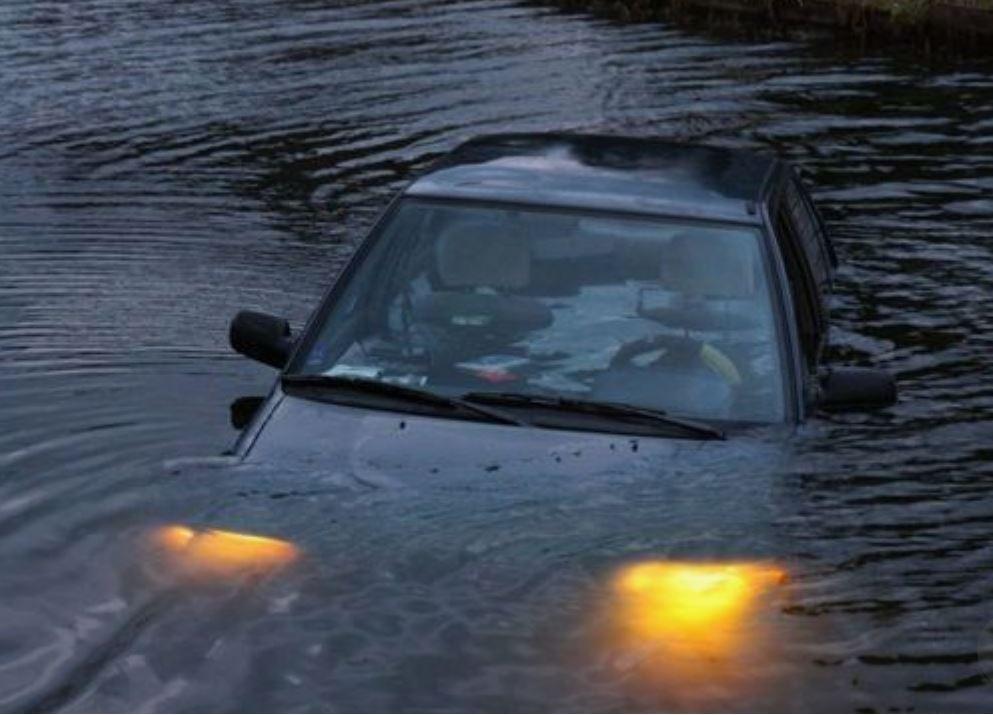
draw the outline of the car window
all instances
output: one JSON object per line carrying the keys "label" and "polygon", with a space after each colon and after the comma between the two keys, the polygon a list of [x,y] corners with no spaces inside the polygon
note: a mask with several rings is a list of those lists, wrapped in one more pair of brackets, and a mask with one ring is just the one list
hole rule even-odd
{"label": "car window", "polygon": [[807,368],[813,369],[820,357],[826,330],[826,318],[823,308],[823,296],[812,266],[808,260],[797,229],[792,220],[788,202],[783,201],[775,218],[776,233],[785,260],[792,299],[797,322],[801,347]]}
{"label": "car window", "polygon": [[820,222],[812,206],[805,197],[804,191],[795,178],[791,178],[785,186],[784,203],[787,211],[819,289],[822,293],[830,290],[832,271],[832,262],[826,236],[824,236]]}
{"label": "car window", "polygon": [[750,227],[406,199],[386,222],[323,316],[323,322],[294,368],[303,372],[377,379],[455,395],[479,391],[520,392],[628,403],[680,415],[718,420],[773,422],[785,419],[779,343],[759,231]]}

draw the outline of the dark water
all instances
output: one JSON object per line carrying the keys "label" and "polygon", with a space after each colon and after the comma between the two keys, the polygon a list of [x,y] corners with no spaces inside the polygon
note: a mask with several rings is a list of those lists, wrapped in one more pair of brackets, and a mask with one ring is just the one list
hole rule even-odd
{"label": "dark water", "polygon": [[[984,710],[993,702],[993,359],[993,63],[921,67],[904,57],[840,56],[812,45],[721,41],[657,25],[626,27],[509,2],[207,1],[78,3],[22,0],[0,5],[0,624],[0,710],[159,709],[642,709],[646,708]],[[272,374],[229,353],[226,324],[236,310],[251,306],[302,320],[392,192],[456,141],[486,131],[565,128],[653,135],[780,151],[807,166],[844,260],[832,337],[838,359],[887,367],[900,377],[902,402],[885,413],[817,421],[786,446],[754,445],[745,461],[686,462],[680,481],[652,480],[651,458],[632,455],[631,470],[583,477],[584,466],[536,480],[436,476],[413,489],[349,476],[357,464],[255,468],[163,462],[223,452],[236,435],[227,422],[232,399],[267,391]],[[755,647],[754,674],[643,673],[650,658],[630,644],[603,642],[606,573],[634,557],[663,556],[685,538],[725,551],[731,538],[790,570],[789,592],[772,610],[774,637]],[[270,578],[192,586],[167,579],[140,546],[150,525],[176,520],[226,525],[293,538],[306,552],[296,566]]]}

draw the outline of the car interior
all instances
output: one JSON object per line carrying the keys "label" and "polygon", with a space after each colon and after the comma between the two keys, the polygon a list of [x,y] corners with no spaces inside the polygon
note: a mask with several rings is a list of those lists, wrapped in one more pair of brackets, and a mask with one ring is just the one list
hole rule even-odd
{"label": "car interior", "polygon": [[[395,222],[380,239],[380,255],[367,258],[362,267],[370,275],[352,277],[352,286],[366,284],[362,299],[353,299],[354,312],[348,345],[314,347],[321,357],[308,362],[308,369],[338,375],[375,375],[376,379],[429,387],[452,394],[483,390],[543,393],[633,404],[683,415],[729,420],[774,421],[782,410],[775,325],[755,231],[750,228],[512,208],[423,205]],[[343,331],[326,331],[321,340],[341,343]]]}

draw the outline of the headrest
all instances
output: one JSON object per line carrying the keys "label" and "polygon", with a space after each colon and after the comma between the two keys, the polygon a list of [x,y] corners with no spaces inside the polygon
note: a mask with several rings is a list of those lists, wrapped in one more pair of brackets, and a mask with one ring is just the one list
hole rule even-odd
{"label": "headrest", "polygon": [[531,238],[530,250],[533,258],[540,261],[548,261],[579,259],[610,255],[616,250],[617,240],[617,229],[615,224],[610,231],[597,230],[597,226],[588,221],[584,222],[577,217],[568,215],[546,214],[535,212],[528,218],[528,233]]}
{"label": "headrest", "polygon": [[680,233],[672,238],[663,255],[660,276],[663,286],[670,290],[691,296],[724,299],[748,298],[754,295],[755,289],[754,257],[749,245],[723,233],[702,230]]}
{"label": "headrest", "polygon": [[443,229],[436,244],[437,267],[441,282],[448,288],[467,287],[486,287],[506,289],[519,289],[528,285],[530,278],[531,257],[526,237],[513,231],[511,226],[502,222],[481,219],[461,221]]}

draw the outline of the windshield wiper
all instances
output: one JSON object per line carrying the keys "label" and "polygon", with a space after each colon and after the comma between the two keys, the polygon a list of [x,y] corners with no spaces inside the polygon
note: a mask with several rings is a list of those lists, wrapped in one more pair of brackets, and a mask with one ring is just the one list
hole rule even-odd
{"label": "windshield wiper", "polygon": [[468,402],[460,398],[446,396],[423,389],[366,378],[309,374],[288,374],[281,377],[281,386],[289,393],[309,392],[323,394],[340,392],[348,392],[387,397],[410,403],[439,407],[443,409],[482,416],[493,422],[527,427],[529,423],[503,411]]}
{"label": "windshield wiper", "polygon": [[546,408],[552,410],[590,415],[623,421],[650,424],[670,430],[676,428],[701,439],[726,440],[724,432],[708,424],[684,418],[671,416],[660,410],[656,410],[619,403],[595,401],[533,394],[502,392],[487,392],[481,391],[468,393],[461,396],[462,400],[476,404],[532,408]]}

